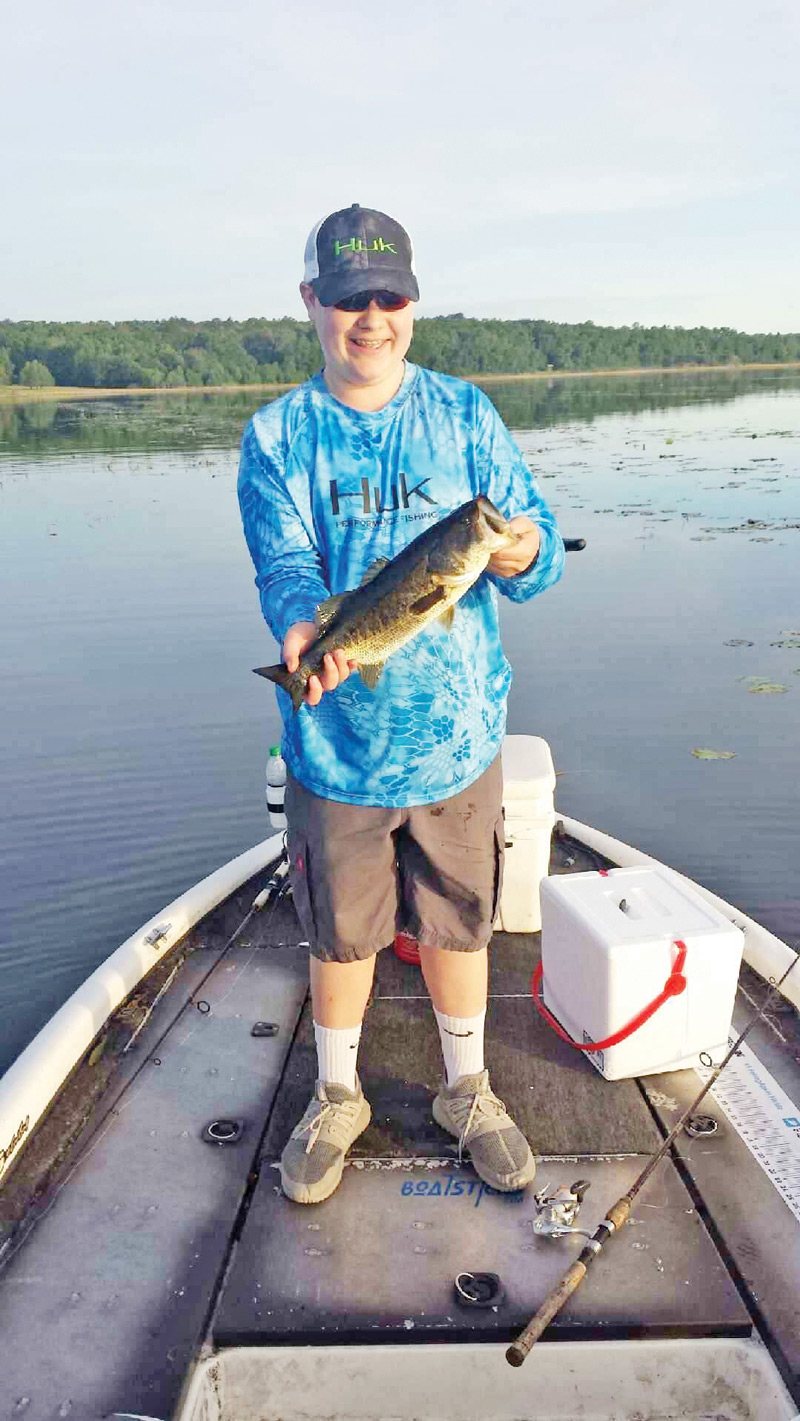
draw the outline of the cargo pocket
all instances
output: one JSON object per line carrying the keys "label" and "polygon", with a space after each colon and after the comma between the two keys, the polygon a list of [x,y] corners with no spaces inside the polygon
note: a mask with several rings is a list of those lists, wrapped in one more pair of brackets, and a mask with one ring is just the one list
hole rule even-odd
{"label": "cargo pocket", "polygon": [[494,833],[494,880],[493,901],[491,921],[496,922],[502,898],[502,894],[505,848],[505,831],[504,820],[502,813],[495,826]]}
{"label": "cargo pocket", "polygon": [[313,895],[311,887],[311,870],[308,843],[304,835],[290,829],[287,835],[287,848],[289,863],[289,872],[294,903],[303,932],[312,947],[316,944],[316,928],[313,905]]}

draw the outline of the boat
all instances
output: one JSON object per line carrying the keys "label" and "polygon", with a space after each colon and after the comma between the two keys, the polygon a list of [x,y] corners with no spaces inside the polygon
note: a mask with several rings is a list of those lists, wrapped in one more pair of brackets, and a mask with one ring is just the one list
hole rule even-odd
{"label": "boat", "polygon": [[[525,800],[525,774],[506,769],[508,874],[492,948],[486,1051],[493,1087],[530,1138],[538,1160],[537,1180],[524,1191],[503,1196],[486,1187],[430,1115],[441,1067],[433,1015],[413,953],[381,952],[358,1061],[374,1120],[352,1149],[339,1190],[313,1209],[291,1203],[281,1193],[277,1164],[284,1141],[308,1100],[315,1073],[306,948],[290,894],[284,832],[277,832],[195,885],[129,937],[61,1008],[0,1080],[0,1416],[31,1421],[270,1421],[317,1418],[422,1418],[426,1421],[677,1421],[796,1421],[800,1412],[800,974],[794,949],[705,889],[603,832]],[[542,952],[542,932],[515,928],[514,894],[538,896],[539,873],[552,885],[614,883],[615,873],[652,871],[742,934],[730,1042],[749,1021],[753,1028],[638,1195],[629,1218],[519,1368],[508,1366],[508,1350],[621,1195],[628,1191],[712,1074],[710,1063],[612,1080],[554,1032],[533,1003],[531,977]],[[504,760],[523,765],[536,737],[506,737]],[[544,870],[533,862],[545,836]]]}

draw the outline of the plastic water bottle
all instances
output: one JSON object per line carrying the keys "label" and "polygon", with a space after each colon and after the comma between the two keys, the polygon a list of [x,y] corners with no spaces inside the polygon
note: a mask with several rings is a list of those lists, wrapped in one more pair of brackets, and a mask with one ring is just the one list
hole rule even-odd
{"label": "plastic water bottle", "polygon": [[287,828],[287,820],[284,810],[284,801],[286,778],[286,765],[281,755],[280,746],[274,746],[270,748],[266,769],[266,797],[270,824],[273,829],[280,830]]}

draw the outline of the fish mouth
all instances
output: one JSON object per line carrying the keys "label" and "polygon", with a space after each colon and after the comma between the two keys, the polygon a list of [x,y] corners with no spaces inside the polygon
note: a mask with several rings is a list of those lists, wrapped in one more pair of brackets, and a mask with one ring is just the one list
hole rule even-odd
{"label": "fish mouth", "polygon": [[505,518],[488,499],[481,495],[477,500],[480,513],[491,531],[498,534],[506,533],[508,529],[508,523]]}
{"label": "fish mouth", "polygon": [[507,521],[500,515],[495,515],[486,513],[486,520],[490,528],[497,533],[502,533],[506,531],[507,527]]}

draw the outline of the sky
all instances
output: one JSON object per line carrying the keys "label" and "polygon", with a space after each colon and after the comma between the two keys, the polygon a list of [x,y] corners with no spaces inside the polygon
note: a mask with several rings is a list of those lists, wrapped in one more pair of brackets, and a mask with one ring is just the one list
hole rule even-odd
{"label": "sky", "polygon": [[305,238],[318,217],[355,202],[387,211],[406,226],[414,244],[423,316],[449,313],[622,324],[710,325],[753,331],[800,331],[800,8],[795,0],[568,0],[302,0],[126,0],[39,0],[36,5],[5,7],[0,122],[5,215],[0,226],[0,319],[95,320],[305,316],[298,292]]}

